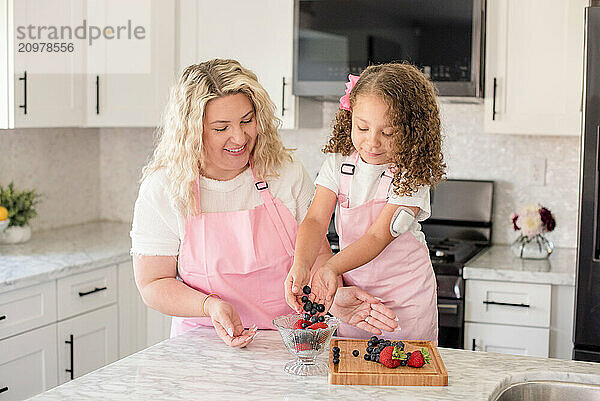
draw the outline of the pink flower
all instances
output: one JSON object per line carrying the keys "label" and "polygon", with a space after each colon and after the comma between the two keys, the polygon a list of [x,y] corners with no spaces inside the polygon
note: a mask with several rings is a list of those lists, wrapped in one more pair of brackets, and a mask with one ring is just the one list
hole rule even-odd
{"label": "pink flower", "polygon": [[360,77],[360,76],[349,74],[348,76],[349,80],[350,81],[345,84],[346,88],[345,91],[345,95],[340,98],[340,109],[343,109],[349,111],[351,110],[350,106],[350,102],[349,95],[354,86]]}

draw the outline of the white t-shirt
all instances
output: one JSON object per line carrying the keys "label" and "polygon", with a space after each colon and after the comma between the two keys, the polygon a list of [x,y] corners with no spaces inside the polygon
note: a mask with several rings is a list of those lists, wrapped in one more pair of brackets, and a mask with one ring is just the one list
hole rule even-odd
{"label": "white t-shirt", "polygon": [[[361,205],[375,198],[382,173],[389,167],[389,164],[379,165],[368,164],[359,157],[352,179],[352,183],[349,192],[350,207]],[[430,217],[430,199],[429,186],[420,186],[417,191],[409,196],[399,196],[394,193],[393,189],[393,185],[390,185],[388,203],[399,205],[419,207],[420,211],[411,225],[408,230],[422,243],[426,245],[425,236],[421,230],[421,225],[418,223],[425,220]],[[338,194],[341,164],[345,162],[346,157],[338,153],[329,153],[314,183],[320,185],[329,189]]]}
{"label": "white t-shirt", "polygon": [[[164,170],[158,170],[150,175],[142,182],[135,205],[132,229],[130,233],[132,240],[131,254],[143,256],[178,255],[185,228],[185,218],[174,208],[172,200],[167,192],[168,180]],[[253,175],[250,169],[246,170],[231,180],[221,181],[200,177],[200,205],[203,213],[249,210],[263,203],[259,191],[255,188]],[[268,180],[269,189],[273,197],[280,199],[300,224],[305,216],[314,192],[314,185],[302,164],[295,160],[280,167],[279,177]]]}

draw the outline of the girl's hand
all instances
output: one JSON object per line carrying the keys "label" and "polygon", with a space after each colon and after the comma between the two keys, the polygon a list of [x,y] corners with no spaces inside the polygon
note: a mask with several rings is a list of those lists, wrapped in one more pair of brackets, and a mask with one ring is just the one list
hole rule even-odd
{"label": "girl's hand", "polygon": [[333,302],[336,291],[338,288],[338,275],[335,273],[325,265],[318,269],[313,275],[311,281],[311,294],[313,298],[313,302],[317,302],[324,305],[325,307],[324,313],[328,312]]}
{"label": "girl's hand", "polygon": [[234,347],[242,348],[248,345],[254,338],[257,332],[256,325],[249,329],[244,329],[238,314],[234,307],[230,304],[217,298],[210,297],[205,303],[205,309],[211,318],[216,331],[220,338],[229,346]]}
{"label": "girl's hand", "polygon": [[290,270],[286,278],[284,283],[285,295],[285,299],[288,305],[298,313],[302,313],[303,304],[301,301],[302,296],[305,295],[302,291],[303,287],[309,283],[309,269],[298,265],[294,264]]}
{"label": "girl's hand", "polygon": [[345,323],[355,326],[363,330],[379,335],[384,331],[392,332],[396,330],[398,326],[397,319],[393,311],[382,304],[381,301],[359,288],[354,286],[348,287],[341,287],[337,290],[333,304],[331,308],[331,313]]}

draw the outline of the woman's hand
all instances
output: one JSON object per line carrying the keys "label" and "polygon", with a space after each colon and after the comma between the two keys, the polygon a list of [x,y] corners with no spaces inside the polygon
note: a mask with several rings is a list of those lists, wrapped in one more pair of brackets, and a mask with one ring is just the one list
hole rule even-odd
{"label": "woman's hand", "polygon": [[336,273],[325,265],[324,265],[313,274],[311,281],[311,293],[313,296],[315,301],[325,306],[324,312],[328,312],[333,302],[336,291],[338,288],[338,277]]}
{"label": "woman's hand", "polygon": [[392,310],[383,305],[381,301],[356,286],[341,287],[336,291],[334,302],[331,308],[331,313],[345,323],[355,326],[361,329],[378,335],[385,331],[392,332],[398,328],[397,318]]}
{"label": "woman's hand", "polygon": [[256,325],[249,329],[244,329],[238,314],[233,305],[214,297],[210,297],[206,301],[204,306],[206,311],[211,318],[216,331],[220,338],[229,346],[241,348],[246,346],[255,338],[257,331]]}
{"label": "woman's hand", "polygon": [[309,269],[298,265],[294,264],[290,270],[286,278],[284,283],[285,295],[285,299],[288,305],[298,313],[302,313],[303,305],[301,301],[303,294],[302,290],[305,285],[309,284]]}

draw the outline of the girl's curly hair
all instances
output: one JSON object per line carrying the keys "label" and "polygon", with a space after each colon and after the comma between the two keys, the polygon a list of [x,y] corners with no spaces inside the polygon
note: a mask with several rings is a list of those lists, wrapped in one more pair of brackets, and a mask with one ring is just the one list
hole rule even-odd
{"label": "girl's curly hair", "polygon": [[[433,187],[443,180],[446,167],[441,150],[440,116],[434,86],[417,68],[407,63],[390,63],[370,66],[364,70],[349,95],[351,110],[361,95],[377,95],[388,105],[388,117],[394,132],[395,151],[391,161],[394,173],[393,184],[395,193],[399,195],[409,195],[417,191],[419,186],[426,185]],[[351,138],[352,126],[352,112],[340,108],[336,115],[332,135],[322,151],[326,153],[339,153],[348,157],[355,149]]]}

